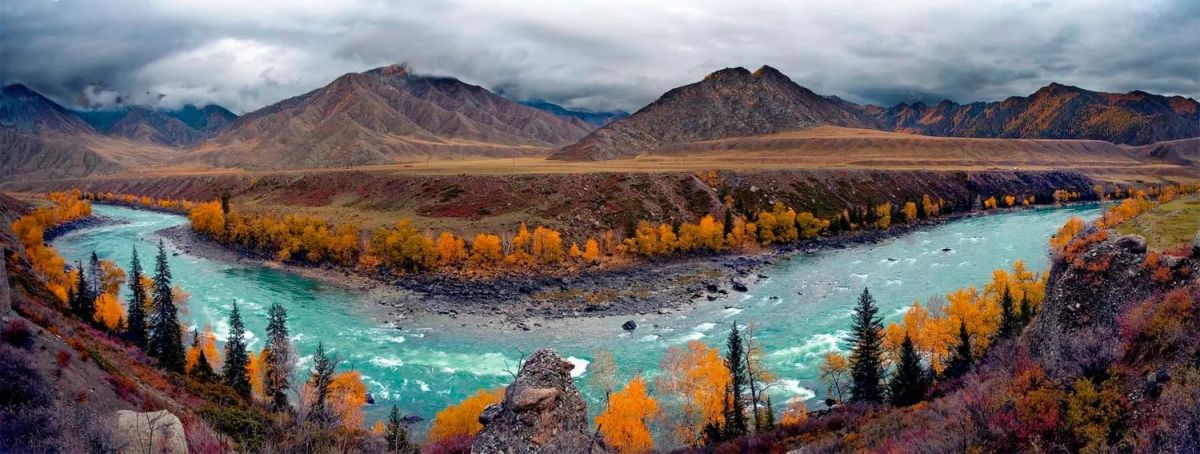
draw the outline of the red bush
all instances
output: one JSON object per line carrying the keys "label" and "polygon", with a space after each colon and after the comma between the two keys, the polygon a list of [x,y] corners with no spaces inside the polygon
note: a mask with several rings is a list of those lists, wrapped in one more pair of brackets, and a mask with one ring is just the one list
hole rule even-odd
{"label": "red bush", "polygon": [[71,357],[70,353],[66,350],[58,351],[57,358],[57,362],[59,369],[65,368],[69,365]]}
{"label": "red bush", "polygon": [[0,338],[11,345],[19,347],[28,350],[32,348],[34,339],[34,334],[31,326],[23,320],[18,318],[11,321],[0,332]]}

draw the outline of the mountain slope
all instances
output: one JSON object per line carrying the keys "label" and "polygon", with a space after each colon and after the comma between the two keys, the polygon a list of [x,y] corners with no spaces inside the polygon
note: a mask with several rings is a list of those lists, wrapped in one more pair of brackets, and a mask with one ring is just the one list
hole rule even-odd
{"label": "mountain slope", "polygon": [[1200,103],[1190,98],[1161,96],[1139,91],[1122,94],[1089,91],[1075,87],[1053,83],[1026,97],[1014,97],[998,102],[960,105],[946,100],[931,107],[921,103],[899,105],[886,109],[876,109],[879,123],[887,130],[941,136],[1002,138],[1075,139],[1101,140],[1122,144],[1142,145],[1162,141],[1200,137]]}
{"label": "mountain slope", "polygon": [[811,128],[823,124],[857,127],[875,127],[875,120],[857,105],[834,98],[820,96],[798,85],[774,68],[765,66],[752,73],[744,68],[729,68],[712,73],[699,82],[673,89],[627,118],[614,122],[593,132],[583,139],[554,153],[550,159],[591,161],[633,157],[656,149],[664,145],[779,132],[785,130]]}
{"label": "mountain slope", "polygon": [[522,101],[521,104],[539,109],[555,115],[574,118],[581,120],[597,128],[602,127],[614,121],[628,117],[630,113],[623,111],[600,112],[589,110],[574,110],[540,99]]}
{"label": "mountain slope", "polygon": [[189,104],[179,110],[160,110],[137,106],[131,106],[100,110],[75,112],[75,114],[102,134],[175,147],[188,147],[214,135],[237,118],[236,115],[220,106],[210,105],[200,108]]}
{"label": "mountain slope", "polygon": [[181,155],[179,151],[144,143],[102,136],[85,122],[63,107],[28,88],[20,85],[4,87],[0,97],[0,176],[6,179],[37,179],[62,178],[115,173],[131,168],[151,166],[178,159]]}
{"label": "mountain slope", "polygon": [[592,128],[580,120],[560,117],[508,100],[485,89],[450,78],[420,76],[411,73],[407,67],[397,65],[342,76],[323,88],[278,103],[240,117],[228,129],[199,148],[195,158],[207,164],[258,169],[278,169],[395,163],[399,161],[485,156],[539,155],[583,137]]}

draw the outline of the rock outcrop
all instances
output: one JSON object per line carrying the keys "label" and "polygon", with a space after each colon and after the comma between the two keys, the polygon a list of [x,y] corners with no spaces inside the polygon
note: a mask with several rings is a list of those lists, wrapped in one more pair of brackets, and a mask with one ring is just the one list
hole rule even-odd
{"label": "rock outcrop", "polygon": [[0,318],[5,318],[12,314],[11,293],[8,281],[7,272],[7,264],[9,251],[0,247]]}
{"label": "rock outcrop", "polygon": [[[1147,250],[1145,238],[1137,235],[1120,235],[1110,230],[1103,240],[1095,241],[1098,228],[1090,227],[1077,236],[1074,242],[1091,241],[1081,252],[1070,257],[1056,257],[1053,262],[1045,297],[1035,322],[1025,334],[1030,349],[1052,375],[1074,376],[1092,369],[1102,370],[1120,354],[1115,334],[1122,313],[1132,305],[1140,302],[1165,287],[1150,276],[1151,271],[1144,266]],[[1174,270],[1191,265],[1189,259],[1162,255],[1161,264]]]}
{"label": "rock outcrop", "polygon": [[186,454],[188,451],[185,433],[181,422],[177,416],[165,410],[153,412],[135,412],[127,410],[117,411],[117,419],[118,433],[123,439],[127,447],[126,452],[151,453],[175,453]]}
{"label": "rock outcrop", "polygon": [[554,350],[543,349],[535,352],[524,362],[514,382],[508,386],[504,400],[500,403],[487,408],[479,418],[484,427],[472,445],[472,453],[550,453],[559,454],[607,452],[589,429],[586,404],[569,375],[574,365],[562,359]]}

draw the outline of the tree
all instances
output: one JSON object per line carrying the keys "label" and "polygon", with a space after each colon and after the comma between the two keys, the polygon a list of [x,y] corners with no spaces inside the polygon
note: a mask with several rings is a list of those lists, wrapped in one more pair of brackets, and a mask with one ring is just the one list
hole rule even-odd
{"label": "tree", "polygon": [[764,413],[762,414],[759,431],[772,431],[776,429],[776,423],[773,405],[769,394],[766,398]]}
{"label": "tree", "polygon": [[588,371],[588,381],[592,387],[604,392],[606,403],[613,392],[619,383],[617,376],[618,372],[618,368],[611,352],[603,349],[594,350],[592,362],[589,366]]}
{"label": "tree", "polygon": [[286,324],[287,312],[285,308],[278,304],[273,304],[269,310],[268,317],[264,379],[264,392],[273,411],[280,411],[288,408],[288,398],[286,392],[290,385],[290,379],[295,363],[295,359]]}
{"label": "tree", "polygon": [[222,372],[223,382],[235,390],[244,398],[249,398],[252,390],[248,373],[249,357],[245,340],[245,328],[236,302],[234,302],[230,316],[230,326],[224,354],[225,358]]}
{"label": "tree", "polygon": [[656,390],[663,395],[672,397],[666,401],[680,408],[664,413],[671,418],[670,428],[677,441],[692,447],[700,443],[704,428],[710,426],[721,427],[725,421],[725,407],[729,401],[727,391],[730,375],[717,349],[711,348],[696,339],[681,347],[670,347],[662,358],[659,369],[663,372],[656,377]]}
{"label": "tree", "polygon": [[152,355],[157,357],[161,366],[170,371],[183,374],[185,363],[185,353],[183,348],[177,309],[174,303],[171,282],[171,274],[163,241],[160,238],[156,260],[156,270],[153,280],[153,298],[154,310],[151,318],[152,330],[149,343]]}
{"label": "tree", "polygon": [[77,263],[78,272],[75,284],[70,294],[69,305],[76,316],[81,319],[89,323],[94,323],[95,303],[96,296],[88,278],[82,265]]}
{"label": "tree", "polygon": [[318,423],[327,426],[334,422],[333,415],[328,402],[329,394],[329,386],[332,381],[337,361],[327,355],[322,343],[318,343],[317,349],[313,356],[314,366],[309,380],[307,384],[311,402],[309,409],[309,418]]}
{"label": "tree", "polygon": [[744,355],[748,387],[750,392],[750,399],[753,411],[752,415],[756,431],[763,431],[763,416],[760,412],[759,404],[763,397],[766,388],[772,385],[775,380],[775,376],[767,368],[763,359],[765,352],[761,345],[755,341],[756,327],[752,324],[746,329],[742,335],[745,351]]}
{"label": "tree", "polygon": [[114,293],[102,293],[96,298],[94,303],[95,311],[93,318],[98,325],[106,328],[112,332],[120,332],[123,328],[126,318],[125,309]]}
{"label": "tree", "polygon": [[99,258],[96,252],[92,250],[90,257],[88,271],[88,285],[92,291],[93,298],[101,292],[101,286],[100,284],[102,271]]}
{"label": "tree", "polygon": [[959,341],[950,360],[947,365],[944,375],[949,378],[959,377],[969,371],[974,361],[970,336],[967,330],[965,322],[960,322]]}
{"label": "tree", "polygon": [[1017,318],[1018,314],[1014,312],[1014,303],[1012,295],[1007,285],[1005,285],[1002,291],[1000,300],[1001,318],[998,335],[1002,339],[1006,339],[1012,337],[1017,331],[1019,327]]}
{"label": "tree", "polygon": [[388,452],[400,454],[417,454],[419,451],[419,446],[410,441],[408,429],[404,426],[397,406],[393,405],[386,425],[385,434],[385,438]]}
{"label": "tree", "polygon": [[648,395],[645,382],[640,376],[635,376],[622,390],[613,394],[607,407],[596,419],[596,423],[607,444],[622,453],[640,453],[649,452],[653,447],[653,439],[647,423],[658,413],[657,401]]}
{"label": "tree", "polygon": [[915,404],[923,399],[928,387],[927,374],[921,363],[921,359],[914,346],[911,337],[906,335],[902,344],[899,360],[889,386],[889,392],[892,404],[899,407]]}
{"label": "tree", "polygon": [[1019,322],[1022,327],[1032,321],[1033,313],[1033,306],[1026,291],[1022,296],[1018,318]]}
{"label": "tree", "polygon": [[479,417],[483,410],[489,406],[503,400],[505,391],[502,387],[494,390],[480,390],[458,404],[449,406],[436,414],[432,422],[429,434],[429,442],[437,442],[458,436],[475,436],[483,427],[479,421]]}
{"label": "tree", "polygon": [[128,315],[126,336],[131,342],[145,349],[147,338],[147,326],[146,313],[144,305],[147,298],[145,288],[142,284],[143,271],[136,248],[133,248],[129,284],[130,289],[132,293],[128,307]]}
{"label": "tree", "polygon": [[819,376],[821,380],[830,384],[831,391],[836,392],[838,402],[844,400],[844,393],[849,384],[849,363],[843,354],[836,352],[829,352],[824,355],[824,360],[819,367]]}
{"label": "tree", "polygon": [[745,413],[744,394],[747,382],[746,354],[743,340],[735,321],[727,339],[727,351],[725,363],[730,375],[730,401],[729,408],[726,414],[724,427],[727,439],[732,439],[745,434],[748,428],[747,417]]}
{"label": "tree", "polygon": [[882,372],[882,331],[881,318],[877,317],[878,309],[875,301],[868,289],[864,288],[852,317],[851,340],[853,348],[850,358],[851,400],[862,402],[878,403],[883,401]]}
{"label": "tree", "polygon": [[198,355],[197,363],[189,372],[191,375],[201,381],[211,381],[215,379],[216,375],[203,350],[204,349],[200,349]]}
{"label": "tree", "polygon": [[330,407],[336,414],[337,419],[342,428],[357,429],[362,426],[364,418],[363,407],[366,403],[367,389],[360,372],[353,370],[335,374],[329,384],[329,399]]}

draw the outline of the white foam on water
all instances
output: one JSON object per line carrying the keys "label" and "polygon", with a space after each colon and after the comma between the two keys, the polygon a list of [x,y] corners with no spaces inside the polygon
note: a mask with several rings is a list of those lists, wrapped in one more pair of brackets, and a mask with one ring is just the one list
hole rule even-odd
{"label": "white foam on water", "polygon": [[448,368],[453,369],[457,372],[463,372],[478,376],[509,376],[509,369],[515,369],[518,364],[516,360],[510,359],[500,353],[453,353],[438,351],[428,351],[409,357],[405,362],[410,365],[430,367],[444,370]]}
{"label": "white foam on water", "polygon": [[865,281],[869,276],[869,274],[868,274],[851,273],[852,276]]}
{"label": "white foam on water", "polygon": [[414,382],[418,385],[420,390],[423,392],[429,392],[432,390],[431,389],[427,383],[421,380],[414,380]]}
{"label": "white foam on water", "polygon": [[640,342],[652,342],[657,340],[661,337],[660,336],[655,334],[649,334],[647,335],[642,337],[637,340]]}
{"label": "white foam on water", "polygon": [[726,308],[723,312],[726,314],[722,317],[726,318],[734,316],[743,312],[745,310],[741,308]]}
{"label": "white foam on water", "polygon": [[902,285],[902,281],[897,279],[886,280],[885,285],[891,287],[897,287]]}
{"label": "white foam on water", "polygon": [[839,343],[842,339],[848,336],[848,331],[840,330],[834,333],[826,333],[814,334],[804,341],[801,345],[778,350],[768,353],[768,356],[775,357],[792,357],[801,356],[807,358],[812,358],[821,356],[828,352],[836,352],[841,351]]}
{"label": "white foam on water", "polygon": [[709,331],[715,327],[715,323],[711,323],[705,322],[707,323],[702,323],[696,326],[694,329],[695,332],[699,332],[701,333]]}
{"label": "white foam on water", "polygon": [[399,344],[405,342],[405,337],[401,336],[394,336],[394,337],[387,338],[390,342]]}
{"label": "white foam on water", "polygon": [[744,294],[741,298],[741,301],[745,301],[750,299],[754,296],[752,294],[746,293],[748,294]]}
{"label": "white foam on water", "polygon": [[789,393],[793,396],[791,399],[808,400],[816,396],[816,393],[812,390],[801,386],[799,380],[791,379],[780,379],[779,381],[781,389]]}
{"label": "white foam on water", "polygon": [[405,364],[401,359],[393,357],[379,357],[372,357],[369,361],[372,365],[383,368],[397,369]]}
{"label": "white foam on water", "polygon": [[590,361],[572,356],[570,356],[565,359],[569,362],[574,366],[570,373],[572,378],[576,378],[582,375],[586,372],[587,367],[590,363]]}
{"label": "white foam on water", "polygon": [[698,340],[704,338],[705,334],[701,332],[692,332],[677,339],[677,342],[681,343],[685,343],[694,340]]}

